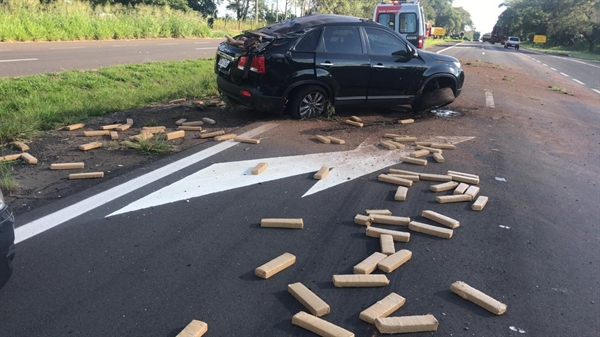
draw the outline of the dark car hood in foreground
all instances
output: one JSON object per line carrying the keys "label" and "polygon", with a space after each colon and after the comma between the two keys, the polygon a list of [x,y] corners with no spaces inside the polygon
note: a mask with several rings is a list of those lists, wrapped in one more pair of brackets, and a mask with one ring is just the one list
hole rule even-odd
{"label": "dark car hood in foreground", "polygon": [[429,57],[437,61],[448,62],[457,62],[458,60],[454,57],[446,55],[430,52],[419,50],[418,52],[421,57],[424,53],[427,57]]}

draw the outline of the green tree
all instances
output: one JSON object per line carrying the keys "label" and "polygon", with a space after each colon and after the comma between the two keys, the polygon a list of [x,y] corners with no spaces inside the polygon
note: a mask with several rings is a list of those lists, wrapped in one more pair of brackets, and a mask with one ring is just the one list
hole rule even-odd
{"label": "green tree", "polygon": [[191,9],[199,12],[205,17],[212,16],[212,17],[216,16],[218,10],[218,6],[222,3],[222,0],[188,0],[188,5]]}

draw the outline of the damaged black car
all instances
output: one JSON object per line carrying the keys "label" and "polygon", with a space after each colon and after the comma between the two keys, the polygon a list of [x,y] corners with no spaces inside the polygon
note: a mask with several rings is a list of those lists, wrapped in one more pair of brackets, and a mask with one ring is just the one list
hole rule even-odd
{"label": "damaged black car", "polygon": [[419,50],[397,33],[390,29],[372,21],[348,16],[315,14],[281,22],[253,31],[247,31],[220,44],[217,51],[214,69],[217,76],[218,91],[232,101],[256,110],[290,114],[295,118],[313,118],[327,112],[328,105],[381,106],[411,105],[414,112],[422,112],[450,104],[460,94],[464,81],[464,73],[458,60],[452,57]]}

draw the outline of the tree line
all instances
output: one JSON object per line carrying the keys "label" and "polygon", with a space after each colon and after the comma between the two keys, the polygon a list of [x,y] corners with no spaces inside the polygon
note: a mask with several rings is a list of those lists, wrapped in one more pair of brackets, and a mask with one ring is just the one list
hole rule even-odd
{"label": "tree line", "polygon": [[[550,44],[568,47],[585,43],[590,53],[600,44],[600,0],[507,0],[499,6],[505,8],[504,12],[500,15],[496,24],[502,27],[508,27],[510,35],[519,36],[524,40],[532,40],[534,35],[546,35]],[[174,9],[185,11],[196,11],[204,17],[224,17],[229,18],[229,14],[219,13],[219,8],[226,8],[235,20],[242,21],[254,18],[258,11],[258,19],[262,22],[271,23],[284,19],[315,13],[330,13],[368,18],[372,17],[375,5],[380,1],[372,0],[284,0],[282,6],[278,0],[82,0],[95,5],[118,4],[135,7],[140,4],[160,6],[168,6]],[[453,7],[453,0],[420,0],[427,20],[434,26],[444,27],[449,34],[458,34],[467,28],[474,30],[473,23],[469,12],[460,7]],[[44,4],[62,0],[39,0]]]}
{"label": "tree line", "polygon": [[534,35],[546,35],[548,40],[552,45],[570,47],[576,46],[582,42],[587,45],[588,52],[593,52],[600,42],[600,1],[596,0],[508,0],[499,6],[507,8],[498,18],[497,25],[503,27],[508,27],[510,36],[518,36],[531,42]]}
{"label": "tree line", "polygon": [[[117,4],[134,7],[140,4],[159,6],[168,6],[176,10],[189,11],[196,11],[204,17],[225,17],[226,13],[218,13],[219,8],[223,7],[233,13],[232,18],[239,21],[255,18],[256,8],[258,8],[258,17],[261,22],[272,23],[284,19],[316,13],[326,13],[355,16],[366,18],[371,18],[376,4],[380,2],[376,0],[288,0],[279,2],[275,0],[136,0],[81,0],[90,3],[94,6],[98,5]],[[450,33],[458,33],[464,31],[466,27],[472,27],[472,21],[469,13],[462,8],[452,7],[452,0],[421,0],[427,20],[434,26],[444,27]],[[43,3],[49,3],[64,0],[39,0]]]}

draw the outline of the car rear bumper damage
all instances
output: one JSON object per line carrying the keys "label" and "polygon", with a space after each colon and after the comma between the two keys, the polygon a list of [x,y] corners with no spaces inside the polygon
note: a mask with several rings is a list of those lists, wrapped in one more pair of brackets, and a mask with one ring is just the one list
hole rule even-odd
{"label": "car rear bumper damage", "polygon": [[[283,113],[286,100],[283,98],[263,95],[256,87],[237,85],[226,80],[222,76],[218,75],[217,78],[217,85],[219,92],[226,96],[235,103],[254,109],[262,111],[272,111],[280,114]],[[244,91],[246,95],[241,94]]]}

